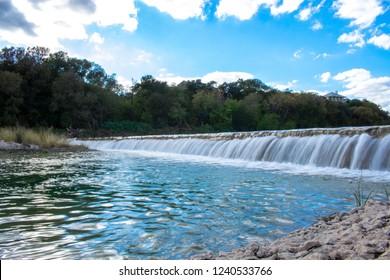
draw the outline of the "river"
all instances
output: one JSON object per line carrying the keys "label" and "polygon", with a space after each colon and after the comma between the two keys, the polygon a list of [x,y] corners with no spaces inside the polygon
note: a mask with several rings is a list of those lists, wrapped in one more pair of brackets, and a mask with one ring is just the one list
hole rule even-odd
{"label": "river", "polygon": [[213,157],[201,155],[122,149],[103,149],[99,151],[77,153],[29,154],[25,155],[13,154],[0,157],[0,259],[186,259],[193,255],[209,252],[229,251],[256,242],[269,242],[294,230],[310,225],[322,217],[337,211],[345,211],[355,206],[354,193],[360,185],[366,195],[372,190],[372,198],[385,199],[385,189],[390,190],[390,170],[342,168],[299,164],[288,162],[256,161],[239,158]]}

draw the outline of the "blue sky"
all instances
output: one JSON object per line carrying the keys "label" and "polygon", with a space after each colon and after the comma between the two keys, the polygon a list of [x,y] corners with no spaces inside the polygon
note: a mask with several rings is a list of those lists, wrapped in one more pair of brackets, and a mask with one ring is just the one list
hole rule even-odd
{"label": "blue sky", "polygon": [[257,78],[276,88],[298,91],[315,91],[321,94],[337,90],[342,94],[351,98],[366,98],[380,105],[390,112],[390,0],[184,0],[0,0],[0,46],[47,46],[53,51],[63,50],[74,56],[91,60],[103,66],[109,74],[116,73],[119,81],[130,86],[131,79],[138,80],[144,75],[150,74],[159,79],[172,83],[178,83],[184,79],[202,79],[206,81],[228,82],[243,78]]}

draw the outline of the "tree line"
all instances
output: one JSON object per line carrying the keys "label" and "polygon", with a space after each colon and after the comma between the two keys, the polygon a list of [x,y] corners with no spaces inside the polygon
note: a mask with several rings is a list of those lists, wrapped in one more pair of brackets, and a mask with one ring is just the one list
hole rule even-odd
{"label": "tree line", "polygon": [[21,48],[10,47],[1,49],[0,56],[0,126],[52,127],[58,129],[85,129],[91,133],[124,134],[172,133],[268,130],[302,128],[352,126],[390,124],[390,114],[368,100],[350,100],[343,102],[327,100],[315,93],[280,91],[269,86],[257,79],[239,80],[229,83],[218,84],[214,82],[205,83],[200,80],[184,81],[177,85],[170,85],[149,75],[143,77],[128,90],[117,82],[115,75],[108,75],[103,68],[96,63],[83,59],[69,57],[67,53],[61,51],[52,53],[45,47]]}

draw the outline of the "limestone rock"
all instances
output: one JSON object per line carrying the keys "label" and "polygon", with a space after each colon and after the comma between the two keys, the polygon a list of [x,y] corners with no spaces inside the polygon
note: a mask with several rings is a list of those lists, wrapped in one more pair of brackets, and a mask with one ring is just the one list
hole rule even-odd
{"label": "limestone rock", "polygon": [[274,241],[270,244],[252,244],[247,247],[236,250],[232,252],[225,252],[217,255],[207,254],[192,257],[191,259],[228,259],[232,260],[243,259],[302,259],[325,260],[354,259],[352,260],[365,259],[373,259],[390,260],[390,208],[388,204],[370,201],[363,207],[357,207],[346,213],[334,214],[323,218],[317,223],[307,228],[295,231],[284,237]]}

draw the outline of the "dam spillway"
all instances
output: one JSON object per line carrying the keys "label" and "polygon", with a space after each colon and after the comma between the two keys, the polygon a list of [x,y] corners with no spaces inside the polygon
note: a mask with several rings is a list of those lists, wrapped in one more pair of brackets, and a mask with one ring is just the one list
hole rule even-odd
{"label": "dam spillway", "polygon": [[357,170],[390,171],[390,126],[377,126],[373,127],[355,127],[322,129],[304,129],[277,131],[263,131],[224,133],[172,135],[157,135],[90,139],[81,141],[73,140],[74,144],[83,144],[92,149],[101,150],[144,151],[184,155],[190,155],[237,160],[284,163],[308,166],[339,168]]}

